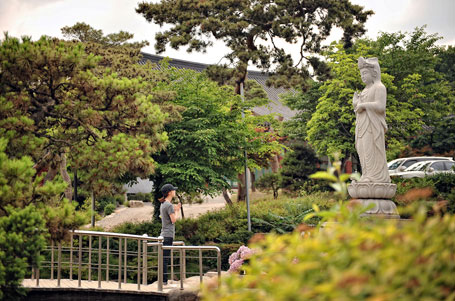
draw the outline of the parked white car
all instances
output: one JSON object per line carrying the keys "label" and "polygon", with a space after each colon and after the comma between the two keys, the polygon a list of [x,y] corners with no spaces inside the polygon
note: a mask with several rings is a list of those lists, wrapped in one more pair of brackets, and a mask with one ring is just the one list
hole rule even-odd
{"label": "parked white car", "polygon": [[405,178],[413,178],[418,177],[423,178],[423,177],[445,172],[451,173],[455,173],[455,161],[451,160],[439,160],[435,161],[424,161],[416,163],[412,165],[407,168],[402,172],[395,173],[390,176],[400,177]]}
{"label": "parked white car", "polygon": [[452,158],[448,157],[430,157],[422,156],[420,157],[415,157],[401,158],[393,160],[388,163],[388,170],[390,175],[392,175],[396,173],[402,172],[407,168],[416,163],[424,161],[448,160],[452,160]]}

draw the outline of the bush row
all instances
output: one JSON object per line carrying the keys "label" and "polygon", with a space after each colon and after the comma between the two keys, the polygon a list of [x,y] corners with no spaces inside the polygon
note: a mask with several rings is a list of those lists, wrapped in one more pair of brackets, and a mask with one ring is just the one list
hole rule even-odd
{"label": "bush row", "polygon": [[[188,245],[216,245],[222,249],[222,270],[229,269],[228,257],[242,245],[246,245],[254,233],[264,233],[275,232],[280,233],[291,232],[302,222],[305,215],[311,212],[312,204],[317,204],[322,208],[328,208],[335,202],[330,193],[321,193],[301,198],[291,199],[282,197],[278,199],[268,198],[251,202],[252,232],[247,231],[247,211],[244,203],[238,203],[219,210],[209,212],[196,219],[192,218],[185,218],[176,222],[176,240],[182,240]],[[161,223],[156,221],[135,224],[129,223],[122,224],[114,229],[115,232],[140,235],[159,236],[161,228]],[[312,218],[309,223],[317,224],[317,218]],[[215,261],[209,265],[215,267]]]}

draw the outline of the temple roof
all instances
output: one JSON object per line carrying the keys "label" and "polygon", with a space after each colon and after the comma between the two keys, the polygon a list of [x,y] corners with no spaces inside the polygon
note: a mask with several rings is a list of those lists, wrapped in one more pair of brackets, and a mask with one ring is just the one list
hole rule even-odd
{"label": "temple roof", "polygon": [[[260,84],[267,94],[270,101],[268,105],[253,108],[254,113],[261,116],[268,114],[275,113],[283,117],[283,120],[288,120],[296,115],[297,111],[292,110],[281,102],[279,99],[279,95],[290,91],[283,88],[276,88],[267,86],[266,81],[269,75],[258,71],[253,71],[249,70],[247,75],[249,80],[254,80]],[[206,64],[177,59],[170,58],[169,65],[179,69],[190,69],[201,73],[210,65]],[[146,53],[142,53],[142,59],[139,63],[143,64],[147,61],[151,61],[153,63],[157,63],[163,59],[163,56],[155,55]]]}

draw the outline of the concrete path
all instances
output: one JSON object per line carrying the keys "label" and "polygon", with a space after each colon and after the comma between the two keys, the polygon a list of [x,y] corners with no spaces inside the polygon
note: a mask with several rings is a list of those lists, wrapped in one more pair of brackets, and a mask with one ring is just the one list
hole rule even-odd
{"label": "concrete path", "polygon": [[[101,226],[107,231],[111,230],[115,227],[126,222],[139,223],[152,220],[153,216],[153,204],[149,202],[145,202],[143,207],[138,207],[132,208],[121,206],[116,209],[114,213],[96,222],[96,226]],[[183,205],[183,211],[186,218],[194,218],[209,211],[225,207],[226,203],[222,195],[215,197],[207,197],[203,203],[190,205],[186,204]]]}

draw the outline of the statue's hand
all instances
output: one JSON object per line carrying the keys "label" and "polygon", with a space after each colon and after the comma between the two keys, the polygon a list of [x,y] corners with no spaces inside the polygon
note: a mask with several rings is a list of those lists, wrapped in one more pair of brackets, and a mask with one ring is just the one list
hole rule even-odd
{"label": "statue's hand", "polygon": [[354,92],[353,99],[353,103],[354,109],[356,109],[358,101],[359,101],[359,94],[356,92]]}
{"label": "statue's hand", "polygon": [[359,113],[365,110],[365,105],[363,104],[358,104],[355,109],[356,114],[358,111]]}

